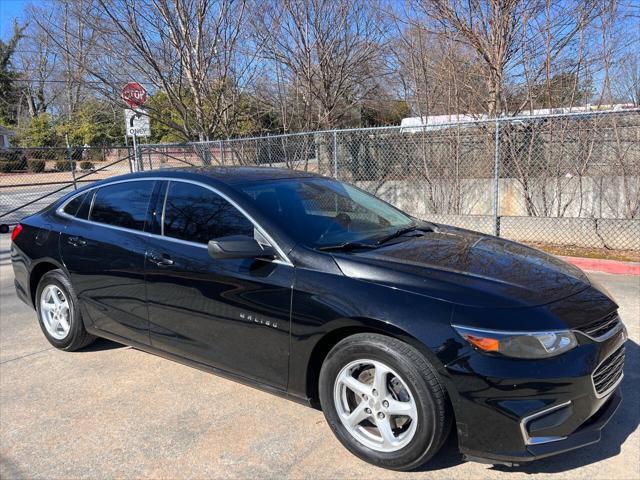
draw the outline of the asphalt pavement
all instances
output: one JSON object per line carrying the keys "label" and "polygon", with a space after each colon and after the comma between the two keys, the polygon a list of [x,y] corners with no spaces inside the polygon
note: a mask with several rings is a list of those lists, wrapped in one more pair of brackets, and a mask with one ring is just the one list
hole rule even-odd
{"label": "asphalt pavement", "polygon": [[376,468],[352,456],[333,436],[320,412],[252,388],[102,339],[83,351],[68,354],[52,348],[39,330],[34,311],[19,301],[14,292],[8,234],[0,237],[0,479],[26,478],[243,478],[456,479],[479,478],[504,479],[539,478],[640,479],[640,276],[594,274],[612,293],[621,306],[620,312],[629,332],[623,389],[624,403],[604,431],[601,443],[514,469],[461,461],[453,435],[436,458],[417,472],[401,473]]}

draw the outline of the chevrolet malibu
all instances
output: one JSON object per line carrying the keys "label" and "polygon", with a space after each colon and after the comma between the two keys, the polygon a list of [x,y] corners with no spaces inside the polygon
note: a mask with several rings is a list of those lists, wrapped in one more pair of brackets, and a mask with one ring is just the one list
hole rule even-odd
{"label": "chevrolet malibu", "polygon": [[66,351],[80,350],[100,336],[231,378],[322,409],[330,428],[347,449],[368,462],[394,470],[412,470],[435,456],[454,425],[460,450],[467,460],[513,465],[592,444],[620,404],[626,333],[611,295],[578,269],[550,255],[504,239],[419,220],[350,185],[316,175],[279,169],[238,167],[163,170],[116,177],[72,192],[37,214],[25,219],[13,229],[11,254],[18,296],[35,309],[43,333],[52,345]]}

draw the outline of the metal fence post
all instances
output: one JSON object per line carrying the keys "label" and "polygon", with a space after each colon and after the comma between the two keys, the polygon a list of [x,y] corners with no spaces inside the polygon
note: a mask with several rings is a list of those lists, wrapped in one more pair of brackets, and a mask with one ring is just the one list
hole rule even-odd
{"label": "metal fence post", "polygon": [[498,118],[496,118],[495,125],[495,140],[494,179],[494,193],[493,206],[494,228],[494,236],[500,236],[500,227],[499,204],[499,182],[500,174],[499,170],[500,154],[500,122]]}
{"label": "metal fence post", "polygon": [[334,129],[333,134],[333,153],[334,173],[334,178],[338,179],[338,174],[337,153],[337,133]]}
{"label": "metal fence post", "polygon": [[143,159],[142,159],[141,155],[140,146],[137,137],[134,132],[133,138],[134,158],[135,171],[144,171]]}
{"label": "metal fence post", "polygon": [[67,146],[67,154],[71,173],[72,177],[74,190],[77,190],[77,186],[75,172],[75,166],[74,164],[72,152],[70,144],[69,145],[68,135],[65,134],[65,138]]}

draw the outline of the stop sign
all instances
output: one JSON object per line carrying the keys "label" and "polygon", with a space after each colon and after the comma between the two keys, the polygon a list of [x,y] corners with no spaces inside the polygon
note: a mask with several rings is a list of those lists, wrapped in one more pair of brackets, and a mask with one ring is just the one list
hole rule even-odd
{"label": "stop sign", "polygon": [[129,82],[122,88],[121,98],[133,109],[142,106],[146,102],[147,98],[147,92],[139,83],[135,82]]}

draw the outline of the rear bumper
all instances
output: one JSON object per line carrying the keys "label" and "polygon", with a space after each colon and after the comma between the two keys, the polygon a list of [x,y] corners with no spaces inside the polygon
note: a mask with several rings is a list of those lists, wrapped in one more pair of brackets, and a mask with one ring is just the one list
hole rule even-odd
{"label": "rear bumper", "polygon": [[19,299],[29,306],[33,308],[33,304],[31,302],[28,294],[22,286],[18,281],[17,279],[14,279],[14,282],[16,293]]}
{"label": "rear bumper", "polygon": [[564,439],[535,445],[527,445],[524,450],[506,453],[500,453],[477,451],[461,448],[463,454],[467,460],[485,463],[495,463],[513,465],[531,461],[555,455],[596,443],[600,440],[602,430],[616,412],[622,400],[622,395],[619,387],[609,397],[601,408],[575,432]]}

